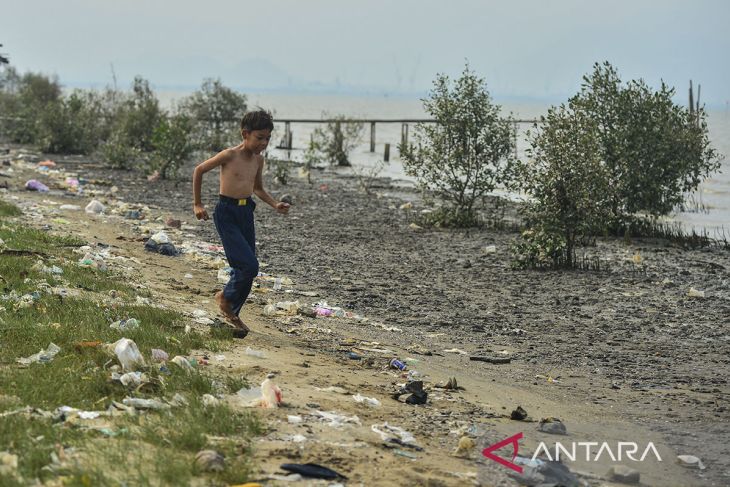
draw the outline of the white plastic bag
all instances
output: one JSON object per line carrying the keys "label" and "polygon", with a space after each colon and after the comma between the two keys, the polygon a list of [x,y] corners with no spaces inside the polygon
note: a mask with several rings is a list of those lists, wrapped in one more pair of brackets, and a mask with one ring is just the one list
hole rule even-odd
{"label": "white plastic bag", "polygon": [[97,200],[93,199],[85,208],[86,213],[100,214],[104,212],[105,211],[105,207],[102,203]]}
{"label": "white plastic bag", "polygon": [[145,362],[136,344],[132,339],[122,338],[113,344],[115,353],[124,371],[133,371],[140,366],[144,366]]}

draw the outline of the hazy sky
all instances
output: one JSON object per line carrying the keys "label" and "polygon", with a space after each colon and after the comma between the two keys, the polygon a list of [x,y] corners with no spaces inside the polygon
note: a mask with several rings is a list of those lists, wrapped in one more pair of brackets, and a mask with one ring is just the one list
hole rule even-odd
{"label": "hazy sky", "polygon": [[339,89],[396,93],[426,92],[436,73],[459,74],[467,58],[474,70],[485,78],[493,95],[553,99],[572,94],[595,61],[610,60],[625,79],[642,77],[655,87],[661,78],[685,93],[690,78],[702,84],[702,100],[723,107],[730,96],[730,1],[724,0],[505,0],[501,1],[367,0],[115,0],[0,0],[0,44],[18,69],[56,73],[64,84],[111,83],[111,64],[121,85],[126,86],[136,73],[150,80],[157,89],[198,86],[204,77],[220,77],[227,85],[251,89]]}

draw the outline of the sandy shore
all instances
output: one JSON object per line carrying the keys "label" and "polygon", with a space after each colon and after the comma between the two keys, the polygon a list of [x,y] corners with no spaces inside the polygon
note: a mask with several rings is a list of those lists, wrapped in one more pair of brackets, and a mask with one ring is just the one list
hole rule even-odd
{"label": "sandy shore", "polygon": [[[258,444],[263,476],[287,461],[323,463],[346,473],[353,484],[416,485],[512,484],[505,468],[473,451],[468,459],[451,456],[461,434],[468,431],[481,448],[523,431],[520,455],[529,455],[541,442],[574,441],[655,443],[663,461],[619,462],[640,472],[645,485],[727,485],[730,481],[730,423],[728,374],[730,357],[730,252],[719,247],[687,252],[662,242],[605,240],[589,251],[604,258],[610,269],[599,272],[543,272],[510,270],[508,246],[517,234],[484,229],[458,230],[414,229],[411,224],[423,205],[416,194],[381,181],[371,196],[356,191],[356,180],[323,172],[312,187],[296,178],[284,188],[268,183],[272,193],[291,195],[294,204],[289,217],[282,217],[260,204],[257,209],[257,236],[262,272],[292,278],[292,289],[317,296],[298,296],[302,304],[325,300],[369,319],[365,322],[340,318],[269,317],[262,314],[263,303],[292,298],[291,294],[257,292],[243,314],[255,330],[247,345],[267,351],[267,360],[258,362],[244,354],[245,344],[232,344],[223,373],[244,373],[254,382],[274,370],[291,407],[267,413],[272,432]],[[69,226],[52,225],[54,230],[79,232],[90,240],[103,241],[146,262],[139,271],[172,306],[211,306],[216,272],[181,257],[173,258],[143,252],[136,225],[121,218],[102,221],[76,213]],[[148,182],[139,174],[99,170],[71,159],[56,158],[60,165],[87,178],[112,181],[119,191],[101,199],[149,206],[157,216],[176,216],[189,224],[182,233],[204,241],[217,242],[213,224],[193,221],[189,180]],[[405,378],[385,367],[392,356],[411,357],[431,392],[427,406],[407,406],[388,397]],[[379,445],[369,426],[386,421],[412,432],[426,450],[409,459]],[[8,192],[28,201],[89,202],[59,190],[43,196],[21,190],[26,178],[51,179],[17,165]],[[587,483],[605,485],[606,471],[615,463],[604,456],[598,462],[581,458],[565,463]],[[567,438],[538,432],[536,422],[510,421],[509,413],[520,404],[533,420],[557,416],[567,425]],[[314,404],[323,410],[359,416],[361,424],[337,429],[308,420]],[[381,400],[382,408],[367,409],[347,396],[315,390],[334,385]],[[699,456],[707,469],[693,470],[676,465],[676,455]],[[454,376],[465,391],[448,392],[430,387]],[[203,191],[210,210],[217,194],[215,176],[207,179]],[[511,358],[502,364],[469,361],[471,355]],[[289,424],[287,415],[305,415],[305,425]],[[705,298],[688,297],[690,287],[705,292]],[[345,357],[353,349],[365,358],[356,362]],[[182,281],[182,274],[193,271],[194,281]],[[294,433],[307,438],[299,444],[290,439]],[[411,210],[399,209],[406,200],[414,203]]]}

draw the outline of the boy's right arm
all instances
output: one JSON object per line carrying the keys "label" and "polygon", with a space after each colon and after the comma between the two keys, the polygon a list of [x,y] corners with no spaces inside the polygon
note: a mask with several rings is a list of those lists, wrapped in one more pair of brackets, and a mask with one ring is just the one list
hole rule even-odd
{"label": "boy's right arm", "polygon": [[202,204],[201,197],[202,178],[205,173],[213,169],[226,163],[231,157],[229,150],[224,150],[202,163],[195,167],[193,174],[193,208],[195,215],[198,220],[208,220],[209,217],[206,210]]}

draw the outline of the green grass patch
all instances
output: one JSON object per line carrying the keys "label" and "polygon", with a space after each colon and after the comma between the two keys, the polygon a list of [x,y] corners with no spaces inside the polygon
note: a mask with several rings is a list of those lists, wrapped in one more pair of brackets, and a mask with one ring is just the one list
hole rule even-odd
{"label": "green grass patch", "polygon": [[13,204],[0,200],[0,217],[13,217],[18,216],[22,214],[21,210]]}
{"label": "green grass patch", "polygon": [[53,423],[51,419],[41,418],[22,413],[0,418],[0,444],[5,451],[9,451],[18,456],[18,472],[28,483],[9,477],[0,477],[0,485],[28,485],[33,478],[46,475],[42,469],[51,462],[50,454],[57,449],[57,445],[67,445],[82,441],[84,436],[83,431],[58,423]]}
{"label": "green grass patch", "polygon": [[[99,411],[126,397],[169,399],[181,392],[189,403],[167,411],[103,419],[113,430],[128,427],[126,434],[109,438],[83,421],[71,425],[36,414],[20,413],[0,418],[0,445],[20,458],[17,476],[0,476],[0,485],[24,485],[37,478],[43,481],[64,475],[64,485],[187,485],[194,483],[221,485],[246,481],[251,468],[250,438],[262,430],[253,413],[241,413],[224,406],[206,407],[201,402],[202,395],[236,391],[246,384],[245,379],[227,376],[213,378],[202,365],[190,373],[171,363],[163,367],[151,362],[151,348],[161,348],[171,356],[189,354],[191,350],[220,350],[230,336],[185,332],[186,318],[177,311],[135,303],[138,296],[151,297],[149,292],[135,289],[122,274],[77,266],[80,256],[71,249],[83,243],[74,237],[55,236],[2,218],[14,214],[11,206],[0,205],[0,236],[8,248],[21,252],[0,252],[0,414],[28,406],[51,412],[60,406]],[[111,380],[111,367],[118,363],[109,345],[124,337],[134,340],[148,364],[140,369],[151,381],[144,388],[133,389]],[[226,470],[220,473],[198,472],[194,460],[198,449],[214,449],[226,455]],[[49,362],[20,365],[16,360],[46,349],[53,342],[61,351]],[[74,461],[65,466],[51,465],[51,455],[60,444],[74,455]],[[121,331],[110,328],[110,323],[135,317],[140,323],[139,328]],[[43,270],[55,265],[64,271],[54,275]],[[96,347],[81,346],[81,342],[102,342]],[[67,293],[57,293],[62,287]]]}

